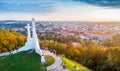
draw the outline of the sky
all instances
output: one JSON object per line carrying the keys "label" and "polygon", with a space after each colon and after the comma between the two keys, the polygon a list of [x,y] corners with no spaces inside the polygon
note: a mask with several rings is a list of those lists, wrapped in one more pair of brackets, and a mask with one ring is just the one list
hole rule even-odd
{"label": "sky", "polygon": [[120,21],[120,0],[0,0],[0,20],[30,20],[31,18],[35,18],[36,20],[43,21]]}

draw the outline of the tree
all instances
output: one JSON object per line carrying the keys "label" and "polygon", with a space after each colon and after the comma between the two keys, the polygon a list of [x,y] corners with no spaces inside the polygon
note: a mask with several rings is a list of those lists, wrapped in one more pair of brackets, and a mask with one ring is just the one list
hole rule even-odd
{"label": "tree", "polygon": [[116,70],[116,71],[120,71],[120,47],[113,47],[112,49],[112,47],[108,49],[108,56],[107,63],[112,67],[113,71]]}
{"label": "tree", "polygon": [[20,46],[24,45],[25,41],[25,36],[21,35],[23,34],[17,33],[16,32],[11,30],[12,31],[4,30],[0,29],[0,54],[2,52],[6,52],[10,51],[16,47],[14,46]]}
{"label": "tree", "polygon": [[114,42],[110,39],[106,39],[103,43],[103,45],[107,47],[111,47],[115,46]]}

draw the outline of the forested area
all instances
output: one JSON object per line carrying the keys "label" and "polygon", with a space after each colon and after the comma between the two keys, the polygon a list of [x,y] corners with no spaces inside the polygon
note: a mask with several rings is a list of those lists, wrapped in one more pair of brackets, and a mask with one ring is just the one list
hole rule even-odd
{"label": "forested area", "polygon": [[67,44],[53,40],[41,40],[40,42],[40,46],[41,44],[42,48],[47,48],[51,50],[55,50],[57,53],[58,54],[62,55],[79,63],[91,69],[91,70],[100,71],[120,71],[120,35],[118,34],[119,35],[115,35],[112,39],[108,39],[101,45],[93,42],[89,40],[81,40],[80,45],[75,46]]}
{"label": "forested area", "polygon": [[9,52],[15,49],[16,48],[18,48],[24,45],[25,41],[26,37],[25,39],[25,36],[19,33],[17,33],[11,29],[5,30],[4,30],[0,28],[0,53],[5,52]]}

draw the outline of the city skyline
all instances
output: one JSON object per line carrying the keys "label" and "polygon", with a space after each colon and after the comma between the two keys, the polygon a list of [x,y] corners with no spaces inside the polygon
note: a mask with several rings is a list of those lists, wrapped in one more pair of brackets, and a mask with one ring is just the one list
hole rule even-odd
{"label": "city skyline", "polygon": [[13,19],[16,20],[29,20],[33,17],[37,19],[35,20],[46,21],[120,21],[120,17],[119,12],[120,14],[120,1],[116,0],[104,0],[100,1],[94,0],[65,0],[67,1],[61,0],[34,0],[36,1],[30,0],[13,0],[9,1],[5,0],[1,0],[0,3],[0,19],[3,20]]}

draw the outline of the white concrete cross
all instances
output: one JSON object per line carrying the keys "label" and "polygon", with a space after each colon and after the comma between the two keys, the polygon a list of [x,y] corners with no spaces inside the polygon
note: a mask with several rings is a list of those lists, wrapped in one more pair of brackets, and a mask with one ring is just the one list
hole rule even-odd
{"label": "white concrete cross", "polygon": [[27,40],[31,38],[30,29],[33,28],[29,25],[31,24],[26,24],[28,25],[24,27],[27,29],[27,36],[28,34],[27,39]]}
{"label": "white concrete cross", "polygon": [[[41,60],[40,58],[41,62],[45,62],[45,58],[44,57],[41,49],[40,48],[38,39],[36,31],[36,26],[35,21],[36,20],[32,19],[32,26],[31,28],[30,24],[26,24],[28,25],[24,27],[27,28],[27,35],[28,33],[27,38],[27,43],[26,41],[25,46],[22,47],[17,50],[14,50],[13,53],[14,54],[18,52],[25,51],[32,49],[34,49],[36,53],[40,55],[41,56]],[[32,36],[31,38],[31,34],[30,30],[32,27]]]}
{"label": "white concrete cross", "polygon": [[36,27],[35,20],[36,19],[32,18],[32,26],[33,36],[32,34],[34,46],[35,52],[39,54],[41,57],[41,62],[45,62],[45,60],[41,49],[40,48],[38,39],[36,31]]}

